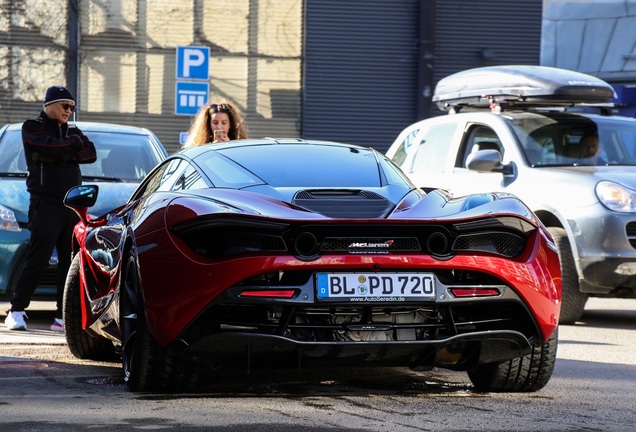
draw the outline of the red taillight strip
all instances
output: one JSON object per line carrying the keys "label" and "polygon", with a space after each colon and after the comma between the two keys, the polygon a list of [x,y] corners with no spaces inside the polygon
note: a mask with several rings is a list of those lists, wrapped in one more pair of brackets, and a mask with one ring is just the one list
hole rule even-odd
{"label": "red taillight strip", "polygon": [[295,294],[295,290],[247,290],[241,292],[240,297],[262,297],[283,298],[291,298]]}
{"label": "red taillight strip", "polygon": [[449,289],[455,297],[459,298],[474,297],[481,297],[496,296],[500,295],[500,291],[495,288],[479,288],[476,287],[472,288],[451,288]]}

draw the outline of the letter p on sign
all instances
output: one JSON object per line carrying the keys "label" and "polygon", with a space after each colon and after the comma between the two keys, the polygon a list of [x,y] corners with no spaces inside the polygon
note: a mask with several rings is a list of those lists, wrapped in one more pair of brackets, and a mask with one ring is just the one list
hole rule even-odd
{"label": "letter p on sign", "polygon": [[210,51],[208,47],[203,47],[184,46],[180,47],[177,47],[177,65],[176,79],[199,80],[209,80],[209,53]]}

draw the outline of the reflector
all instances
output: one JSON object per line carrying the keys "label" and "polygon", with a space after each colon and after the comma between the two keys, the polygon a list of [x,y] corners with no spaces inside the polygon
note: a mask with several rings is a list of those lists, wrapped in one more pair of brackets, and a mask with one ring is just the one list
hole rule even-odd
{"label": "reflector", "polygon": [[240,297],[262,297],[283,298],[291,298],[294,294],[296,290],[248,290],[241,292]]}
{"label": "reflector", "polygon": [[471,288],[451,288],[450,290],[454,296],[458,298],[473,297],[477,297],[498,296],[500,293],[498,289],[494,288],[482,288],[475,287]]}

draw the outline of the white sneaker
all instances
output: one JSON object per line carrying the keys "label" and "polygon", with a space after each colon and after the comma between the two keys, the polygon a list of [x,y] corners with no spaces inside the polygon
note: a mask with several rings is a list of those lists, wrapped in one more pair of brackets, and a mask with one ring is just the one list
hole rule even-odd
{"label": "white sneaker", "polygon": [[55,332],[62,332],[64,331],[63,320],[56,317],[53,323],[50,327],[50,331],[51,330]]}
{"label": "white sneaker", "polygon": [[27,330],[27,325],[24,318],[28,318],[24,311],[9,311],[5,320],[5,324],[9,330]]}

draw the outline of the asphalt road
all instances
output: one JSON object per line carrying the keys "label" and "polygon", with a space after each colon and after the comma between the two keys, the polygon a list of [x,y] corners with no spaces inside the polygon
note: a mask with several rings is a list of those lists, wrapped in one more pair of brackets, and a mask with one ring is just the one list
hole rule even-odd
{"label": "asphalt road", "polygon": [[[78,361],[67,350],[63,337],[48,330],[54,314],[50,303],[36,304],[29,313],[29,332],[9,332],[0,323],[0,432],[172,430],[214,431],[514,431],[636,431],[636,353],[636,300],[591,299],[581,323],[560,327],[558,360],[552,380],[542,391],[525,394],[482,394],[474,392],[465,374],[436,369],[429,372],[417,372],[396,368],[325,370],[284,370],[216,375],[201,384],[201,392],[173,395],[129,393],[125,388],[119,364]],[[4,320],[6,304],[0,303],[0,319]]]}

